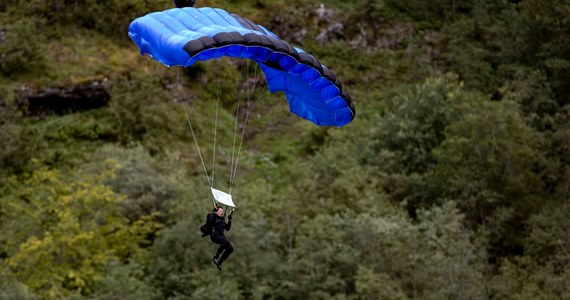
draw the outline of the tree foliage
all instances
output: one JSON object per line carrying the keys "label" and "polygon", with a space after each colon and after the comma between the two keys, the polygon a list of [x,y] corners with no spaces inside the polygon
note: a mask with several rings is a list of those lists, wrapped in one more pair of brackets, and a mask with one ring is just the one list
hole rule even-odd
{"label": "tree foliage", "polygon": [[130,223],[121,215],[118,204],[123,199],[100,181],[106,177],[115,176],[114,163],[108,160],[105,172],[73,181],[66,180],[64,174],[41,167],[26,177],[21,184],[14,179],[5,187],[5,195],[2,200],[2,228],[8,238],[2,239],[2,248],[7,257],[5,261],[17,278],[33,290],[48,298],[55,298],[72,293],[90,293],[95,283],[103,278],[106,265],[114,261],[122,261],[131,257],[140,259],[145,251],[139,247],[145,245],[145,235],[155,230],[152,222],[140,221]]}
{"label": "tree foliage", "polygon": [[[37,29],[42,24],[31,18],[22,18],[12,23],[0,23],[0,74],[8,77],[12,77],[34,71],[39,73],[46,67],[47,57],[47,50],[45,37],[41,35],[36,35]],[[30,37],[35,36],[35,38]]]}
{"label": "tree foliage", "polygon": [[[521,0],[351,1],[324,0],[321,6],[309,1],[198,1],[197,6],[221,6],[262,23],[307,50],[343,79],[343,87],[352,95],[358,112],[354,121],[344,128],[318,128],[288,113],[282,94],[271,95],[251,116],[232,194],[238,207],[228,236],[236,249],[219,273],[210,260],[217,247],[198,231],[212,205],[209,182],[215,178],[215,186],[225,186],[230,180],[219,173],[234,161],[228,158],[235,130],[235,112],[247,106],[236,98],[259,87],[246,78],[250,65],[233,59],[168,73],[140,58],[125,33],[128,23],[142,14],[172,6],[171,2],[117,1],[30,1],[8,0],[0,4],[0,299],[522,299],[570,299],[570,233],[569,212],[570,187],[569,20],[570,7],[566,1]],[[25,110],[28,87],[76,80],[94,74],[108,78],[110,101],[107,107],[60,116],[30,117]],[[185,114],[188,107],[195,117],[190,120],[203,148],[196,150]],[[212,146],[211,125],[218,115],[217,147]],[[209,166],[214,152],[220,166]],[[333,38],[323,40],[323,33],[335,33]]]}

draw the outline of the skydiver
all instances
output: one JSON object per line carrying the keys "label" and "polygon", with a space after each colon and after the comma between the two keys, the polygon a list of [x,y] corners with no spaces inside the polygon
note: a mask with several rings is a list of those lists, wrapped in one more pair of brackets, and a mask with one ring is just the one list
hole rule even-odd
{"label": "skydiver", "polygon": [[[213,209],[213,213],[208,214],[206,224],[207,227],[211,229],[210,238],[213,243],[220,245],[216,253],[213,257],[213,262],[221,272],[222,270],[222,264],[230,255],[234,250],[233,246],[224,234],[224,230],[230,231],[231,227],[231,224],[233,212],[228,216],[228,223],[225,223],[224,210],[220,207],[216,207]],[[205,233],[204,232],[203,237],[209,234]]]}
{"label": "skydiver", "polygon": [[189,7],[193,7],[194,3],[195,5],[195,0],[174,0],[175,6],[178,8]]}

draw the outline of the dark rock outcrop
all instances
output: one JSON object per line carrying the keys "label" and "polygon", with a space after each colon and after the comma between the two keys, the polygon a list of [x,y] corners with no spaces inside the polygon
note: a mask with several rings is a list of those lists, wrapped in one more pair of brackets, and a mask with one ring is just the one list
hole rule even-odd
{"label": "dark rock outcrop", "polygon": [[46,86],[38,88],[34,88],[29,86],[22,86],[17,91],[17,96],[18,102],[21,106],[26,107],[27,114],[31,116],[42,117],[55,114],[60,115],[80,111],[94,109],[106,106],[110,99],[110,95],[107,89],[109,83],[107,78],[103,78],[81,82],[81,83],[59,86]]}

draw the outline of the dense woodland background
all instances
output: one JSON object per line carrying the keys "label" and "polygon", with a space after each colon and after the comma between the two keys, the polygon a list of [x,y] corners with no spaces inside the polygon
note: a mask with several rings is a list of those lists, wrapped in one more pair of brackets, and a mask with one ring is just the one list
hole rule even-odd
{"label": "dense woodland background", "polygon": [[187,70],[170,70],[141,55],[127,35],[129,23],[138,16],[172,7],[171,1],[115,0],[3,0],[0,4],[0,299],[570,299],[570,2],[563,0],[356,0],[290,1],[274,0],[198,1],[197,6],[217,6],[251,19],[317,57],[337,75],[356,103],[356,120],[343,128],[320,128],[289,113],[283,94],[267,95],[255,109],[247,127],[233,194],[238,207],[229,236],[236,249],[220,273],[210,261],[216,247],[201,236],[198,229],[211,207],[209,187],[182,108],[189,108],[210,172],[216,167],[221,188],[227,190],[228,146],[221,145],[234,135],[233,125],[219,127],[216,164],[212,158],[211,129],[205,129],[214,116],[190,105],[220,103],[220,123],[232,124],[237,95],[258,91],[264,82],[253,83],[244,74],[253,72],[253,65],[234,60],[199,64]]}

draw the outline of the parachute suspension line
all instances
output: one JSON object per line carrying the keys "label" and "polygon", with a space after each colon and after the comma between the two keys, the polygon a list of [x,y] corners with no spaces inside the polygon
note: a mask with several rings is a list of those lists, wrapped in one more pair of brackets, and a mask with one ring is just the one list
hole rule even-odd
{"label": "parachute suspension line", "polygon": [[214,60],[214,62],[215,68],[217,74],[215,74],[217,81],[218,88],[217,91],[217,95],[216,106],[215,115],[214,136],[213,144],[212,165],[212,179],[211,186],[215,185],[214,184],[215,165],[216,149],[217,134],[218,118],[219,104],[221,96],[221,81],[219,71],[219,66],[216,66],[215,64],[217,64],[217,60]]}
{"label": "parachute suspension line", "polygon": [[[256,101],[251,101],[253,97],[255,87],[256,87],[261,78],[263,74],[264,73],[257,74],[259,69],[255,68],[255,72],[253,78],[255,79],[253,85],[254,88],[251,91],[251,93],[248,92],[248,103],[247,112],[249,113],[253,112],[254,109],[262,97],[263,96],[262,94],[264,93],[267,86],[267,82],[260,91],[260,93],[257,98]],[[249,91],[249,87],[248,85],[248,89]]]}
{"label": "parachute suspension line", "polygon": [[236,139],[238,130],[239,116],[239,111],[241,100],[241,90],[238,90],[237,101],[236,113],[235,118],[235,122],[233,140],[232,154],[230,168],[229,172],[230,172],[229,193],[231,195],[232,183],[233,166],[235,162],[235,157]]}
{"label": "parachute suspension line", "polygon": [[[163,77],[167,77],[169,81],[173,80],[173,76],[167,71],[164,72],[165,68],[159,64],[153,61],[151,63],[150,59],[145,59],[146,66],[148,66],[151,70],[152,74],[156,75],[161,81]],[[161,90],[167,102],[169,110],[168,110],[170,116],[174,121],[177,117],[175,108],[171,101],[170,95],[164,87]],[[158,83],[161,85],[164,83],[160,82]],[[149,58],[148,55],[144,58]],[[168,70],[168,68],[165,69]]]}
{"label": "parachute suspension line", "polygon": [[[234,184],[237,173],[237,168],[242,147],[245,134],[249,119],[253,110],[257,105],[262,98],[267,85],[267,82],[261,90],[257,98],[254,102],[250,100],[252,100],[254,91],[260,78],[261,78],[261,74],[257,77],[257,68],[255,68],[254,81],[253,86],[250,93],[248,84],[247,89],[247,100],[248,102],[246,111],[246,115],[244,121],[243,129],[241,135],[240,142],[234,165],[233,164],[234,169],[230,173],[230,184],[229,193],[230,195]],[[249,74],[249,61],[247,61],[247,74]],[[232,151],[232,159],[234,154]],[[235,139],[235,133],[234,135],[234,141]],[[237,123],[237,116],[236,121]]]}
{"label": "parachute suspension line", "polygon": [[192,135],[196,146],[198,151],[199,157],[201,161],[206,177],[210,186],[212,186],[212,183],[205,165],[201,152],[196,136],[194,132],[193,127],[188,114],[187,105],[186,103],[183,103],[183,105],[186,116],[187,121],[191,130]]}
{"label": "parachute suspension line", "polygon": [[[239,115],[240,105],[242,93],[242,89],[238,89],[238,96],[237,94],[238,102],[236,108],[235,123],[233,140],[232,155],[230,167],[229,193],[230,195],[231,193],[235,176],[234,175],[234,163],[237,170],[237,164],[238,160],[236,154],[236,138],[238,134]],[[245,91],[247,104],[248,106],[246,110],[249,109],[249,104],[251,97],[249,91],[249,86],[248,82],[249,76],[249,60],[246,60],[246,68],[244,72],[243,78],[245,78],[246,88],[247,88],[246,93]],[[240,139],[240,148],[242,143]],[[238,154],[239,156],[239,149]]]}
{"label": "parachute suspension line", "polygon": [[[192,123],[189,116],[186,102],[183,102],[183,106],[186,118],[190,128],[192,136],[194,140],[199,156],[201,162],[207,179],[209,185],[212,187],[212,181],[211,181],[203,158],[201,152],[195,133],[193,129]],[[179,77],[179,73],[178,71],[177,78],[177,85],[180,86]]]}
{"label": "parachute suspension line", "polygon": [[[176,97],[183,105],[188,123],[190,127],[194,141],[195,141],[198,152],[203,165],[206,177],[210,186],[211,184],[209,176],[204,164],[199,146],[198,145],[197,139],[194,133],[187,109],[186,104],[187,100],[189,103],[190,98],[185,95],[189,94],[185,91],[186,87],[184,83],[181,83],[181,78],[180,73],[181,67],[176,67],[176,88],[180,98]],[[166,76],[169,81],[173,81],[174,77],[173,72],[169,72],[170,68],[163,69],[160,65],[154,63],[149,65],[155,74],[161,75],[159,77]],[[175,105],[171,103],[169,95],[167,91],[163,88],[162,90],[167,99],[170,114],[173,119],[177,119]]]}
{"label": "parachute suspension line", "polygon": [[[233,177],[234,164],[238,165],[235,153],[236,145],[236,139],[238,134],[239,116],[240,107],[241,103],[242,89],[238,88],[237,91],[237,103],[235,117],[235,123],[233,139],[232,154],[230,167],[229,172],[230,176],[229,185],[229,194],[231,194],[233,183]],[[247,78],[245,79],[247,89],[246,94],[246,100],[249,104],[250,95],[249,97],[249,86],[247,83],[247,79],[249,79],[249,60],[246,60],[246,69],[244,72],[243,78]]]}
{"label": "parachute suspension line", "polygon": [[230,185],[229,194],[231,194],[231,192],[233,185],[234,184],[237,172],[237,167],[241,150],[248,121],[254,108],[255,108],[261,99],[263,98],[265,90],[265,85],[264,87],[260,92],[254,104],[251,106],[251,110],[247,110],[244,123],[244,128],[243,128],[240,140],[240,144],[238,150],[238,152],[236,158],[236,164],[235,162],[233,173],[231,174]]}

